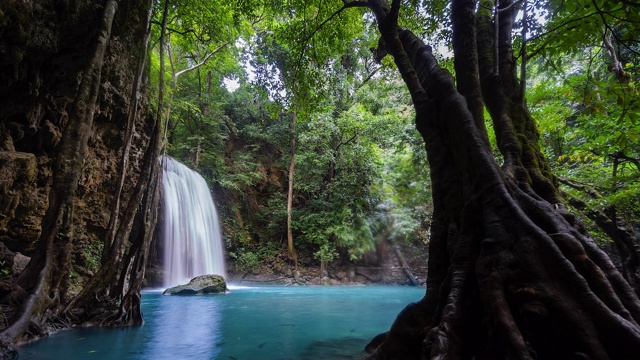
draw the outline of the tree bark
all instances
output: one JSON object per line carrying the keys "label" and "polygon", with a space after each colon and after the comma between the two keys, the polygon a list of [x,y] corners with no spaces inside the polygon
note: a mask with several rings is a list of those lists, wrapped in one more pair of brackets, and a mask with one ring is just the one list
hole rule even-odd
{"label": "tree bark", "polygon": [[[53,177],[48,210],[42,222],[42,233],[32,260],[16,282],[16,292],[26,293],[26,298],[14,297],[20,305],[10,325],[0,335],[0,359],[10,344],[46,335],[51,331],[83,323],[115,325],[140,324],[142,320],[139,305],[141,285],[150,239],[148,234],[153,228],[153,216],[140,214],[140,224],[144,218],[145,226],[134,226],[140,203],[145,204],[141,211],[149,212],[151,203],[151,193],[145,197],[146,188],[154,189],[149,185],[154,173],[154,165],[157,161],[160,129],[139,125],[153,123],[142,118],[140,110],[145,103],[140,90],[143,78],[152,2],[130,3],[109,0],[97,4],[89,2],[77,2],[68,8],[59,8],[50,4],[42,4],[45,16],[67,17],[73,12],[74,16],[86,11],[94,12],[102,7],[103,14],[96,14],[96,24],[87,27],[89,34],[84,36],[88,41],[96,37],[96,48],[73,46],[69,55],[67,48],[51,50],[53,62],[69,61],[69,68],[82,74],[68,119],[58,122],[64,126],[62,140],[55,150],[56,158],[52,168]],[[101,293],[90,301],[94,306],[81,311],[74,307],[78,298],[70,299],[69,275],[74,267],[71,255],[76,243],[83,244],[85,233],[92,242],[91,235],[104,234],[100,229],[79,231],[79,225],[86,217],[80,216],[80,205],[88,196],[80,191],[89,189],[84,177],[93,175],[92,170],[84,166],[86,159],[95,159],[93,150],[100,154],[122,154],[120,173],[101,182],[122,190],[116,199],[126,193],[131,196],[120,219],[116,204],[111,223],[115,228],[104,237],[106,257],[102,267],[111,269],[105,277],[103,269],[86,283],[88,293],[97,294],[89,290],[100,283],[106,297]],[[111,147],[95,137],[105,123],[105,114],[113,124],[123,124],[123,148]],[[137,177],[137,169],[128,169],[130,142],[135,142],[144,152],[148,163]],[[57,82],[42,89],[65,99],[75,92],[65,84],[59,86]],[[129,94],[129,109],[122,106],[104,107],[114,93]],[[122,184],[122,174],[132,175],[132,179],[138,181],[137,188],[132,190]],[[131,49],[130,55],[122,58],[115,53],[121,49]],[[116,88],[115,84],[126,87],[126,91]],[[142,136],[137,139],[131,135],[135,132]],[[61,34],[59,39],[63,41],[69,38]],[[130,68],[121,65],[120,61],[129,64]],[[75,236],[75,230],[84,237]],[[77,208],[74,216],[74,203]]]}
{"label": "tree bark", "polygon": [[400,262],[400,264],[402,268],[410,282],[412,286],[420,286],[420,284],[415,277],[412,272],[405,258],[399,245],[394,241],[393,245],[396,256]]}
{"label": "tree bark", "polygon": [[139,55],[136,73],[133,87],[129,99],[129,105],[124,146],[122,154],[119,172],[119,181],[114,195],[109,224],[107,227],[107,235],[105,236],[102,257],[102,263],[106,260],[110,246],[113,242],[118,223],[118,219],[120,215],[120,208],[121,196],[129,164],[130,151],[133,137],[135,130],[135,122],[138,113],[139,101],[142,97],[141,88],[143,80],[144,71],[147,58],[151,27],[150,26],[152,12],[151,9],[151,3],[148,4],[149,9],[146,24],[146,31],[143,40],[143,45]]}
{"label": "tree bark", "polygon": [[[575,217],[562,208],[555,181],[539,149],[535,124],[528,113],[515,71],[510,39],[514,15],[511,1],[500,1],[499,39],[491,39],[483,29],[495,30],[489,19],[481,18],[478,27],[479,70],[485,103],[492,116],[505,163],[502,167],[497,164],[485,143],[469,106],[468,98],[477,92],[460,93],[451,74],[439,66],[428,47],[412,33],[397,26],[397,14],[401,1],[394,0],[389,8],[383,1],[371,0],[366,3],[375,14],[381,35],[412,97],[416,112],[416,126],[425,141],[431,173],[434,211],[429,249],[427,292],[422,300],[408,306],[401,312],[388,333],[380,337],[368,359],[559,359],[580,358],[603,359],[632,359],[640,348],[640,303],[637,296],[608,258],[595,244]],[[452,9],[475,6],[473,2],[453,0]],[[453,18],[453,33],[468,26]],[[500,59],[493,59],[492,45],[498,43]],[[495,62],[499,62],[499,73],[493,73]]]}
{"label": "tree bark", "polygon": [[476,34],[476,28],[475,23],[477,22],[475,11],[476,0],[467,0],[456,3],[451,9],[453,21],[461,25],[459,30],[452,34],[452,42],[454,53],[458,55],[454,59],[454,64],[457,76],[456,80],[458,90],[467,100],[467,105],[474,118],[474,121],[487,146],[489,146],[489,141],[484,120],[484,107],[482,100],[478,64],[478,58]]}
{"label": "tree bark", "polygon": [[293,194],[294,171],[295,167],[296,139],[295,140],[296,132],[295,130],[297,117],[295,112],[292,116],[291,125],[292,134],[291,143],[291,158],[289,167],[288,180],[287,210],[287,229],[288,249],[289,257],[294,263],[296,271],[298,267],[297,256],[294,246],[292,227],[292,216]]}
{"label": "tree bark", "polygon": [[[64,312],[81,323],[100,323],[111,314],[107,311],[101,310],[95,314],[92,309],[107,307],[107,309],[115,309],[114,305],[123,299],[125,289],[121,283],[130,278],[128,263],[134,256],[142,255],[135,253],[148,248],[149,244],[138,244],[139,241],[134,241],[128,251],[129,257],[123,266],[123,260],[127,254],[127,242],[130,238],[133,225],[144,197],[148,194],[148,188],[151,194],[155,194],[158,169],[158,160],[160,149],[160,124],[156,122],[151,141],[147,150],[142,168],[143,169],[135,189],[127,205],[123,219],[118,229],[106,260],[98,271],[85,285],[80,293],[65,307]],[[145,229],[144,234],[149,233],[151,229]],[[149,209],[142,209],[144,215]],[[148,241],[152,240],[149,236]]]}
{"label": "tree bark", "polygon": [[[141,290],[149,257],[149,253],[158,217],[161,181],[159,174],[159,162],[154,160],[159,158],[161,145],[160,128],[160,122],[157,122],[154,134],[154,140],[150,146],[149,162],[144,162],[150,169],[145,188],[150,189],[144,192],[143,207],[141,211],[142,223],[142,229],[133,241],[125,259],[118,284],[116,299],[121,299],[118,311],[104,321],[110,326],[142,325],[144,321],[141,310]],[[124,285],[128,283],[128,288]]]}
{"label": "tree bark", "polygon": [[[127,252],[127,243],[130,239],[132,229],[137,215],[140,211],[140,205],[149,193],[155,194],[158,169],[158,161],[161,145],[161,125],[163,102],[163,93],[164,56],[161,50],[160,55],[160,64],[158,109],[150,142],[145,155],[141,173],[123,215],[123,219],[119,224],[101,267],[98,271],[85,285],[80,293],[64,307],[64,313],[79,323],[100,323],[113,320],[112,312],[122,311],[123,307],[118,308],[116,304],[122,302],[125,292],[130,293],[140,292],[140,288],[135,288],[136,283],[132,283],[128,280],[139,275],[136,271],[132,276],[130,269],[131,261],[138,257],[142,257],[142,262],[146,263],[149,244],[134,240]],[[164,34],[166,30],[166,17],[168,10],[168,0],[164,4],[164,18],[160,44],[161,49],[164,47]],[[139,322],[134,314],[120,314],[116,323],[121,324],[123,318],[132,319],[132,323],[141,323],[141,315]],[[106,308],[108,311],[92,312],[92,309]],[[135,287],[128,289],[124,289],[124,282]],[[129,307],[130,311],[140,311],[135,307]],[[150,210],[142,209],[142,214]],[[144,233],[151,231],[145,227]],[[144,237],[144,242],[152,239]]]}
{"label": "tree bark", "polygon": [[[478,13],[478,44],[479,52],[479,68],[484,102],[492,118],[498,146],[504,158],[503,168],[506,174],[514,178],[521,187],[530,187],[531,191],[551,203],[561,203],[557,188],[557,180],[551,171],[547,160],[542,153],[539,146],[539,133],[534,121],[531,117],[525,103],[525,94],[520,91],[525,88],[519,83],[526,79],[518,79],[516,73],[516,61],[514,57],[511,37],[517,9],[511,0],[499,0],[500,12],[498,38],[495,37],[494,26],[489,12],[481,7]],[[497,60],[489,49],[493,49],[496,45],[499,51]],[[499,64],[497,74],[493,69],[495,64]]]}

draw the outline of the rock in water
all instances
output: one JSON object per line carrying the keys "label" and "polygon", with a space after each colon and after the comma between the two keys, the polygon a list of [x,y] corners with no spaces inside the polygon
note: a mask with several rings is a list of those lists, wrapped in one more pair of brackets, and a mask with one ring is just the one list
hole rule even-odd
{"label": "rock in water", "polygon": [[217,293],[224,293],[228,290],[223,276],[217,275],[202,275],[194,278],[187,284],[169,288],[165,290],[163,294],[168,295],[197,295]]}

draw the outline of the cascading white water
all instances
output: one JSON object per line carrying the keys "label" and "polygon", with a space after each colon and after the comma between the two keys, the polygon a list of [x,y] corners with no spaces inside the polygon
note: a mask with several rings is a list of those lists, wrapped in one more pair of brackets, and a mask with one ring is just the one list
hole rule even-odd
{"label": "cascading white water", "polygon": [[217,274],[226,277],[221,231],[217,212],[208,187],[202,176],[181,163],[172,158],[164,156],[160,158],[163,166],[164,211],[164,286],[169,287],[187,283],[192,277],[208,274]]}

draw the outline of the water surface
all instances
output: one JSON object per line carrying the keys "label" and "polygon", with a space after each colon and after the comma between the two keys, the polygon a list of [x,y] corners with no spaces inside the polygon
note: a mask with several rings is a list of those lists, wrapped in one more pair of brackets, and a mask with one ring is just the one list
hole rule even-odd
{"label": "water surface", "polygon": [[100,359],[104,360],[137,359],[166,359],[285,360],[362,359],[364,346],[376,335],[387,330],[400,310],[409,303],[420,299],[425,294],[422,287],[375,287],[239,287],[224,295],[184,296],[163,296],[160,291],[144,291],[142,299],[142,308],[146,323],[141,327],[117,329],[76,329],[59,333],[44,340],[23,346],[20,351],[20,359]]}

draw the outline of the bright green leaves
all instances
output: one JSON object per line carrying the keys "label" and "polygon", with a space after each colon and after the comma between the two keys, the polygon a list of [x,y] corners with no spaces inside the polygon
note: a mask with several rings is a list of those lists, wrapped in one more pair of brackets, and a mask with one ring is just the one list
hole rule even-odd
{"label": "bright green leaves", "polygon": [[630,154],[640,154],[640,146],[638,139],[640,124],[637,120],[640,109],[639,94],[634,85],[620,84],[607,73],[599,73],[605,77],[599,80],[595,77],[599,72],[579,70],[581,65],[574,63],[574,72],[565,75],[563,82],[554,82],[552,77],[533,85],[528,97],[530,109],[537,120],[544,140],[547,145],[548,155],[554,160],[561,162],[580,159],[590,161],[598,157],[606,158],[607,154],[622,152]]}
{"label": "bright green leaves", "polygon": [[[616,2],[607,2],[599,1],[551,2],[554,16],[548,24],[547,29],[563,29],[549,32],[554,36],[545,40],[546,47],[537,63],[542,66],[533,68],[535,83],[528,95],[528,103],[538,122],[546,152],[560,177],[565,177],[596,190],[602,197],[587,199],[591,208],[606,211],[618,208],[618,216],[629,219],[636,219],[640,213],[637,194],[640,190],[640,171],[639,167],[640,151],[640,96],[637,85],[640,75],[637,65],[640,61],[637,41],[638,11],[631,12]],[[636,33],[635,40],[628,36],[631,31]],[[576,196],[585,199],[584,193],[576,192]],[[614,71],[619,64],[625,72]],[[567,187],[565,191],[576,191]]]}
{"label": "bright green leaves", "polygon": [[268,3],[265,8],[269,15],[268,20],[258,24],[260,30],[253,39],[254,59],[260,83],[268,87],[274,98],[281,97],[280,102],[297,113],[299,119],[305,119],[310,112],[328,96],[330,78],[336,63],[340,63],[346,54],[352,51],[352,42],[361,36],[365,28],[362,19],[362,11],[355,9],[340,10],[343,5],[339,2],[313,1],[287,1]]}
{"label": "bright green leaves", "polygon": [[544,30],[537,39],[533,46],[550,55],[579,52],[583,46],[602,43],[603,31],[616,30],[615,39],[627,46],[637,46],[637,35],[640,30],[640,12],[637,7],[632,7],[615,1],[603,0],[582,0],[576,1],[550,0],[546,6],[546,25]]}
{"label": "bright green leaves", "polygon": [[[240,38],[250,36],[253,30],[251,25],[255,18],[251,12],[247,12],[250,4],[246,2],[239,3],[217,0],[210,1],[172,0],[169,8],[167,28],[167,45],[164,51],[168,58],[167,70],[170,74],[169,85],[175,80],[174,88],[180,85],[179,78],[191,71],[199,70],[203,73],[209,73],[213,78],[206,81],[214,81],[216,86],[221,84],[223,77],[237,76],[241,71],[239,64],[239,54],[236,48],[237,42]],[[161,12],[156,10],[153,29],[155,33],[159,33],[159,28]]]}
{"label": "bright green leaves", "polygon": [[[294,216],[297,244],[304,247],[334,246],[349,254],[350,259],[355,259],[373,248],[380,234],[387,231],[390,219],[396,219],[402,234],[392,234],[399,239],[403,239],[410,234],[414,235],[421,222],[421,215],[417,216],[414,210],[416,203],[427,199],[428,195],[415,197],[415,193],[428,194],[425,189],[414,188],[402,193],[394,191],[401,184],[417,183],[423,185],[427,176],[416,169],[426,169],[425,163],[413,162],[412,147],[407,147],[405,141],[416,134],[413,124],[413,116],[406,91],[400,82],[375,79],[367,83],[351,97],[347,97],[348,92],[328,99],[324,108],[298,127],[298,150],[296,159],[295,190],[300,199],[306,199],[295,208]],[[416,142],[419,151],[424,151],[420,142]],[[411,179],[420,172],[421,179]],[[402,163],[402,170],[397,170],[398,163]]]}
{"label": "bright green leaves", "polygon": [[[170,0],[168,9],[165,48],[152,51],[151,65],[154,72],[159,70],[159,51],[163,52],[165,60],[164,68],[165,90],[168,95],[162,121],[166,122],[168,144],[167,149],[174,155],[184,160],[189,159],[197,166],[202,159],[206,164],[210,158],[214,165],[219,165],[219,161],[210,154],[223,146],[226,136],[220,129],[228,124],[221,108],[223,99],[227,92],[223,86],[226,79],[242,77],[244,71],[242,67],[239,49],[240,39],[251,35],[253,31],[252,24],[256,19],[259,4],[252,1],[233,2],[217,0],[188,0]],[[156,2],[155,15],[152,28],[154,43],[159,36],[162,12],[165,1]]]}

